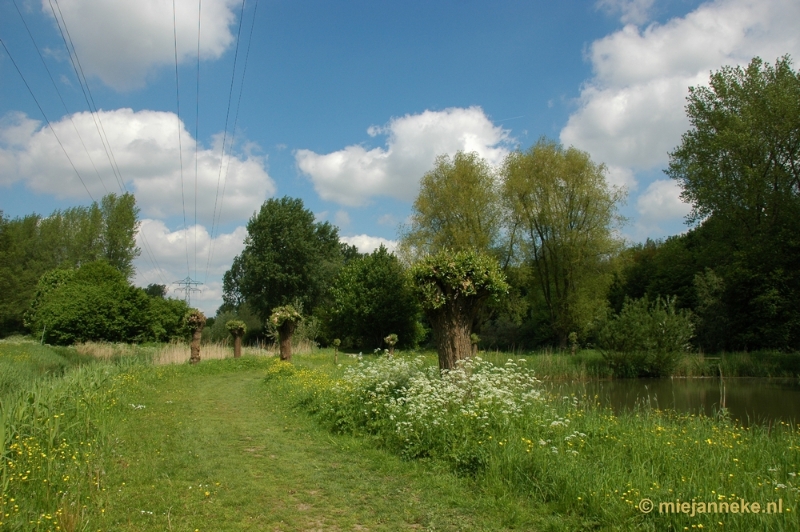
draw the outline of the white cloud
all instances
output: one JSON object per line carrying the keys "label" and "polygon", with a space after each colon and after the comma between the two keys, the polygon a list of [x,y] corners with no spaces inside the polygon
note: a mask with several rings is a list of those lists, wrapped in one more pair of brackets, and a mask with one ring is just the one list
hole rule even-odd
{"label": "white cloud", "polygon": [[379,225],[396,226],[398,222],[397,218],[393,215],[389,213],[384,214],[378,218],[377,222]]}
{"label": "white cloud", "polygon": [[655,0],[599,0],[595,6],[611,14],[619,13],[621,22],[625,24],[635,24],[640,25],[646,23],[650,18],[650,14]]}
{"label": "white cloud", "polygon": [[442,111],[425,111],[419,114],[394,118],[384,127],[370,126],[367,131],[371,137],[387,135],[386,147],[369,149],[359,145],[352,145],[330,154],[318,154],[310,150],[296,150],[295,157],[298,168],[311,179],[318,194],[324,199],[350,206],[363,205],[376,196],[388,196],[408,201],[415,197],[421,176],[431,168],[436,156],[443,154],[453,154],[457,151],[475,151],[494,165],[499,164],[508,152],[509,137],[508,131],[494,125],[479,106],[466,108],[449,108]]}
{"label": "white cloud", "polygon": [[340,241],[357,247],[360,253],[370,253],[377,249],[382,245],[387,248],[390,253],[396,250],[398,242],[393,240],[361,234],[361,235],[346,237],[340,237]]}
{"label": "white cloud", "polygon": [[[161,0],[59,0],[58,5],[66,24],[85,73],[99,77],[104,83],[118,90],[137,88],[143,86],[149,74],[158,67],[174,64],[175,58],[172,3]],[[200,24],[200,55],[202,59],[217,59],[235,40],[230,29],[236,18],[233,8],[239,3],[235,0],[204,0],[202,5]],[[198,2],[193,0],[176,0],[177,53],[180,62],[195,60],[197,56]],[[42,9],[55,25],[50,0],[42,0]]]}
{"label": "white cloud", "polygon": [[711,71],[726,65],[747,64],[756,54],[770,62],[787,53],[800,57],[800,37],[795,22],[800,19],[800,4],[795,0],[719,0],[704,4],[684,17],[676,18],[662,25],[654,23],[642,30],[630,25],[592,44],[588,53],[595,75],[582,89],[578,108],[560,134],[562,142],[588,151],[594,159],[615,166],[640,170],[666,164],[669,152],[679,144],[681,134],[689,127],[684,111],[689,86],[706,84]]}
{"label": "white cloud", "polygon": [[[188,276],[205,284],[200,286],[201,292],[192,295],[193,306],[197,306],[208,315],[212,315],[221,303],[222,291],[221,276],[229,269],[234,257],[244,249],[244,240],[247,234],[246,228],[242,226],[238,227],[231,233],[219,234],[212,240],[208,231],[203,225],[192,226],[185,230],[171,231],[161,220],[143,219],[137,237],[137,244],[142,250],[142,254],[135,262],[137,272],[133,283],[142,286],[152,283],[167,284],[170,296],[180,298],[184,295],[174,290],[178,287],[172,283]],[[147,249],[144,242],[146,238]]]}
{"label": "white cloud", "polygon": [[606,175],[606,180],[611,187],[623,188],[629,192],[634,190],[638,187],[638,183],[631,169],[617,166],[608,166],[608,171]]}
{"label": "white cloud", "polygon": [[334,217],[334,221],[335,225],[341,228],[349,226],[351,222],[350,216],[347,212],[343,210],[338,210]]}
{"label": "white cloud", "polygon": [[[645,0],[600,0],[596,5],[602,9],[619,12],[627,26],[593,43],[586,52],[595,74],[582,87],[577,107],[560,134],[561,143],[587,151],[596,162],[603,162],[609,167],[608,182],[634,190],[638,187],[637,176],[667,167],[668,153],[680,145],[681,135],[690,127],[684,111],[689,87],[707,85],[710,73],[724,66],[746,65],[755,55],[770,62],[786,54],[800,58],[800,36],[795,23],[800,19],[800,3],[795,0],[716,0],[705,3],[683,17],[677,17],[663,24],[653,23],[643,28],[635,26],[645,21],[653,4]],[[649,185],[635,202],[641,218],[634,223],[637,238],[663,235],[667,228],[676,228],[690,208],[679,201],[677,184],[659,179]]]}
{"label": "white cloud", "polygon": [[[185,208],[187,223],[194,223],[195,204],[195,141],[180,123],[183,154],[183,180],[178,147],[178,119],[173,113],[120,109],[98,113],[121,174],[128,189],[134,193],[144,216],[159,218],[182,214]],[[0,185],[22,180],[35,192],[53,194],[59,197],[86,198],[86,193],[50,129],[20,113],[6,115],[0,124]],[[256,210],[264,200],[275,192],[275,185],[265,168],[266,160],[256,156],[226,156],[221,167],[220,137],[212,148],[198,147],[197,210],[198,221],[210,225],[216,202],[217,211],[222,207],[222,222],[241,219]],[[78,113],[73,116],[51,124],[93,196],[97,199],[106,193],[120,190],[90,113]],[[220,200],[216,200],[218,181],[220,185]],[[88,149],[88,156],[81,143],[81,137]],[[224,201],[221,193],[224,181]]]}
{"label": "white cloud", "polygon": [[680,197],[681,189],[677,182],[671,179],[660,179],[652,182],[644,192],[637,198],[637,210],[642,218],[647,221],[661,221],[681,217],[685,217],[691,209],[690,205],[681,201]]}

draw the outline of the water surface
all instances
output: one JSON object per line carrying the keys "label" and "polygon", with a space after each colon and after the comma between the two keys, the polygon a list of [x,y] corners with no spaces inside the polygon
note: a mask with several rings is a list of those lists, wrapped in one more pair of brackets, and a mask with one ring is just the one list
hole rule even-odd
{"label": "water surface", "polygon": [[723,407],[727,408],[731,416],[744,424],[771,423],[777,420],[797,423],[800,419],[800,380],[745,378],[726,379],[722,381],[716,378],[666,378],[662,379],[637,379],[550,383],[554,392],[563,395],[577,394],[592,397],[596,395],[601,404],[611,407],[615,412],[630,411],[639,406],[650,404],[653,408],[670,409],[684,413],[713,415]]}

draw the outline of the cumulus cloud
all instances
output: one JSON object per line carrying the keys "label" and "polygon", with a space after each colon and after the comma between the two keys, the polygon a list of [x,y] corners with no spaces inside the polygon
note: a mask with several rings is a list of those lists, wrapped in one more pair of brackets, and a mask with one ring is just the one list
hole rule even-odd
{"label": "cumulus cloud", "polygon": [[[175,57],[172,3],[159,0],[60,0],[56,14],[65,21],[85,74],[98,77],[106,84],[118,90],[138,88],[145,84],[148,75],[157,67],[174,64]],[[235,0],[204,0],[202,4],[200,24],[200,54],[202,59],[217,59],[235,40],[230,29],[236,18],[234,7],[239,3]],[[198,14],[198,2],[191,0],[175,0],[178,61],[189,61],[197,58]],[[42,9],[56,25],[50,0],[42,0]]]}
{"label": "cumulus cloud", "polygon": [[382,245],[387,248],[390,253],[396,250],[398,242],[380,237],[371,236],[364,234],[347,237],[340,237],[340,241],[357,247],[360,253],[370,253],[377,249]]}
{"label": "cumulus cloud", "polygon": [[[185,206],[187,222],[194,221],[195,205],[195,141],[173,113],[121,109],[98,113],[113,153],[113,158],[128,189],[134,193],[144,216],[159,218],[182,214]],[[85,198],[86,193],[50,128],[45,127],[21,113],[6,115],[0,124],[0,184],[7,185],[22,179],[31,190],[63,197]],[[217,213],[222,206],[222,222],[237,220],[256,210],[263,201],[275,192],[275,185],[265,168],[266,160],[256,156],[227,156],[221,161],[221,138],[217,137],[216,145],[209,148],[199,147],[197,153],[197,217],[210,225],[216,202]],[[98,198],[108,192],[120,192],[119,185],[90,113],[78,113],[51,124],[93,197]],[[183,157],[183,179],[178,146],[178,130],[180,126]],[[217,201],[217,183],[224,185],[224,200]],[[84,150],[81,138],[88,150]]]}
{"label": "cumulus cloud", "polygon": [[363,205],[375,196],[388,196],[408,201],[414,198],[418,190],[419,180],[425,172],[431,169],[436,156],[443,154],[454,154],[457,150],[474,151],[495,165],[499,164],[508,152],[509,132],[493,124],[480,107],[450,108],[440,111],[426,111],[393,119],[384,126],[371,126],[367,131],[371,137],[386,136],[386,146],[369,149],[361,145],[352,145],[328,154],[320,154],[304,149],[295,151],[295,159],[300,171],[310,177],[318,194],[324,199],[350,206]]}
{"label": "cumulus cloud", "polygon": [[[673,19],[663,25],[654,23],[642,29],[630,24],[610,35],[593,43],[588,52],[595,76],[581,90],[578,110],[571,116],[561,133],[561,142],[589,151],[594,159],[617,167],[638,170],[650,169],[666,163],[669,152],[679,144],[681,134],[689,127],[684,111],[689,86],[707,84],[709,72],[725,65],[744,65],[757,55],[770,62],[787,53],[800,57],[800,40],[795,21],[800,19],[800,4],[794,0],[718,0],[704,4],[684,17]],[[638,2],[612,1],[612,5],[633,4]]]}
{"label": "cumulus cloud", "polygon": [[202,291],[192,295],[193,305],[198,305],[204,312],[212,314],[221,303],[222,290],[221,277],[229,269],[234,257],[244,249],[244,240],[247,234],[246,227],[240,226],[231,232],[217,235],[212,239],[206,227],[199,225],[172,231],[161,220],[143,219],[137,237],[137,244],[142,250],[142,255],[135,260],[136,271],[135,284],[142,286],[153,283],[167,285],[171,297],[183,297],[182,293],[176,292],[177,285],[173,283],[190,275],[194,279],[204,283],[200,287]]}
{"label": "cumulus cloud", "polygon": [[681,189],[676,181],[669,179],[663,179],[652,182],[642,194],[637,198],[637,211],[643,219],[651,221],[659,221],[671,219],[679,217],[685,217],[691,209],[691,206],[680,199]]}

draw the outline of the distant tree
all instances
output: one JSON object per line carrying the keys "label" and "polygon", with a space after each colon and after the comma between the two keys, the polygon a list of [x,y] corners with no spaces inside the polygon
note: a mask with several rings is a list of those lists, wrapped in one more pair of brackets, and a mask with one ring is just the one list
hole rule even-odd
{"label": "distant tree", "polygon": [[354,260],[361,258],[363,254],[360,253],[357,246],[348,244],[344,242],[340,242],[340,250],[343,262],[344,265],[348,264]]}
{"label": "distant tree", "polygon": [[74,207],[56,211],[45,217],[35,214],[13,219],[0,215],[0,335],[23,331],[23,314],[32,300],[39,278],[47,271],[58,268],[67,269],[98,260],[105,260],[129,278],[133,275],[132,260],[140,253],[135,244],[135,235],[138,228],[137,211],[133,194],[118,196],[111,194],[102,199],[101,204],[94,203],[87,207]]}
{"label": "distant tree", "polygon": [[246,302],[264,319],[270,316],[272,309],[298,301],[306,308],[311,310],[320,303],[341,264],[340,248],[337,229],[327,222],[315,222],[313,213],[304,208],[302,200],[285,197],[280,199],[268,199],[248,223],[244,251],[235,258],[231,269],[224,276],[224,302],[237,305]]}
{"label": "distant tree", "polygon": [[458,361],[470,356],[472,349],[471,333],[474,321],[485,301],[490,298],[497,298],[506,293],[508,287],[494,257],[473,251],[452,252],[445,250],[429,256],[412,266],[410,273],[413,285],[422,307],[432,325],[437,346],[440,369],[453,369]]}
{"label": "distant tree", "polygon": [[379,347],[387,334],[398,333],[402,346],[413,346],[417,335],[417,317],[420,310],[405,271],[397,258],[382,245],[372,253],[352,260],[342,268],[331,290],[331,302],[327,319],[331,337],[345,338],[358,347],[369,349]]}
{"label": "distant tree", "polygon": [[755,57],[747,67],[725,67],[712,74],[708,87],[691,87],[686,110],[692,127],[683,135],[681,144],[671,153],[667,174],[682,186],[682,199],[693,205],[688,220],[700,232],[713,234],[714,247],[724,247],[724,253],[714,253],[721,259],[712,267],[719,278],[717,299],[709,308],[726,309],[716,313],[723,321],[714,327],[706,318],[706,325],[719,331],[723,325],[730,330],[725,349],[785,348],[797,349],[800,345],[800,271],[796,266],[800,261],[800,134],[800,74],[793,69],[787,55],[771,65]]}
{"label": "distant tree", "polygon": [[114,194],[108,194],[102,198],[100,208],[102,212],[103,226],[103,257],[107,262],[124,274],[127,279],[132,278],[134,271],[133,260],[142,252],[136,245],[136,237],[140,224],[138,220],[139,210],[136,206],[133,194],[126,193],[118,197]]}
{"label": "distant tree", "polygon": [[190,363],[194,365],[200,362],[200,341],[202,337],[202,331],[206,322],[206,317],[199,309],[190,309],[185,318],[186,326],[191,331],[190,356]]}
{"label": "distant tree", "polygon": [[85,341],[114,341],[129,342],[150,339],[152,334],[149,312],[149,299],[142,289],[131,286],[121,272],[104,261],[95,261],[83,265],[75,271],[55,271],[42,277],[37,290],[37,296],[28,317],[28,325],[37,336],[42,335],[47,343],[68,344]]}
{"label": "distant tree", "polygon": [[272,325],[277,328],[279,339],[280,359],[286,361],[290,361],[292,354],[292,346],[291,342],[293,333],[302,319],[301,313],[290,304],[274,308],[269,319]]}
{"label": "distant tree", "polygon": [[166,297],[167,289],[166,285],[154,284],[149,284],[144,290],[147,295],[151,297],[162,298]]}
{"label": "distant tree", "polygon": [[241,357],[241,341],[243,336],[247,330],[246,324],[240,320],[231,320],[226,323],[226,328],[234,338],[234,358],[237,358]]}
{"label": "distant tree", "polygon": [[444,249],[458,251],[475,249],[484,252],[498,251],[503,221],[501,203],[494,171],[490,165],[475,152],[466,153],[458,151],[452,158],[447,155],[437,157],[433,168],[422,177],[418,196],[413,205],[410,225],[403,230],[401,238],[401,248],[405,254],[435,253]]}
{"label": "distant tree", "polygon": [[621,241],[615,236],[614,229],[621,221],[616,209],[624,197],[624,191],[610,187],[605,180],[605,166],[593,163],[588,154],[571,147],[566,149],[554,141],[541,139],[526,152],[513,152],[506,159],[503,169],[503,195],[511,212],[512,225],[519,235],[524,262],[531,268],[539,289],[539,295],[547,310],[550,326],[560,346],[566,348],[569,332],[583,332],[604,312],[606,291],[612,280],[612,259],[621,247]]}

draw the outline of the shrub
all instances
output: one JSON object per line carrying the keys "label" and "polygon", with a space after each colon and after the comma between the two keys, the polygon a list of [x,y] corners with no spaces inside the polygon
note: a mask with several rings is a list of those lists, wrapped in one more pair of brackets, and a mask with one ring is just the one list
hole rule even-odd
{"label": "shrub", "polygon": [[84,264],[78,270],[57,270],[46,273],[40,279],[33,303],[26,317],[26,324],[37,337],[41,337],[49,343],[64,345],[89,341],[125,342],[164,341],[185,336],[182,319],[188,307],[183,301],[148,296],[144,290],[130,285],[122,273],[103,260]]}
{"label": "shrub", "polygon": [[601,348],[606,349],[605,357],[617,377],[656,377],[670,375],[683,355],[691,348],[689,343],[694,331],[690,311],[675,309],[675,297],[659,298],[652,302],[646,297],[636,300],[626,300],[620,313],[607,321],[598,334],[598,342]]}

